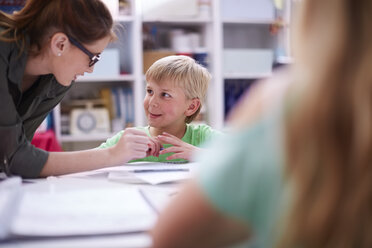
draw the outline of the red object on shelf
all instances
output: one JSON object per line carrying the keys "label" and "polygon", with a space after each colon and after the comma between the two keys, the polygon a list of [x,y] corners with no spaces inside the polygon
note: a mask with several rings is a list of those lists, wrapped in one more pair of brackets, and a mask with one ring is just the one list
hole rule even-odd
{"label": "red object on shelf", "polygon": [[62,151],[62,149],[56,138],[55,134],[53,130],[48,130],[45,132],[36,132],[31,142],[34,146],[44,150],[47,151]]}
{"label": "red object on shelf", "polygon": [[182,55],[187,56],[193,58],[193,54],[192,53],[184,52],[179,52],[181,53],[176,53],[176,55]]}

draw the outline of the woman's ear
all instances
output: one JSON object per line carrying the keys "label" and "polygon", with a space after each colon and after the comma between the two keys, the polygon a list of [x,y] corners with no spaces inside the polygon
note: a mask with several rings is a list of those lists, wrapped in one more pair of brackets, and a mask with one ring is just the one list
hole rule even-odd
{"label": "woman's ear", "polygon": [[51,37],[50,46],[52,54],[56,56],[61,56],[65,52],[67,47],[70,45],[67,35],[61,32],[57,32]]}
{"label": "woman's ear", "polygon": [[201,104],[200,99],[198,98],[193,98],[189,104],[188,108],[185,112],[185,116],[190,116],[194,114],[199,108]]}

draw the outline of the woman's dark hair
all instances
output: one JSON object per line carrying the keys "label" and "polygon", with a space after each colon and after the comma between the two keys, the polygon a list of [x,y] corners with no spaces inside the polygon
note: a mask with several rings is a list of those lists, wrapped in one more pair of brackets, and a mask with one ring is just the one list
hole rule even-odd
{"label": "woman's dark hair", "polygon": [[34,49],[30,51],[34,54],[39,54],[43,48],[43,44],[56,32],[62,32],[74,38],[80,42],[85,44],[89,44],[105,37],[110,37],[116,40],[116,36],[113,30],[114,23],[111,15],[105,4],[98,0],[27,0],[24,8],[19,11],[12,14],[7,14],[0,11],[0,26],[4,28],[0,33],[0,40],[11,42],[16,42],[23,50],[27,44],[26,37],[29,37],[29,45]]}

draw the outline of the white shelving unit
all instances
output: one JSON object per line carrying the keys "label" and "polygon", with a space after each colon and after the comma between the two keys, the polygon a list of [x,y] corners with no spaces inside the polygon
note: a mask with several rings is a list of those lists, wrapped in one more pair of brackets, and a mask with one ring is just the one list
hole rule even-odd
{"label": "white shelving unit", "polygon": [[[269,37],[267,34],[269,26],[276,20],[272,18],[242,17],[234,18],[225,16],[223,8],[227,1],[234,5],[239,0],[210,0],[210,16],[176,17],[166,16],[158,18],[143,17],[141,0],[130,0],[131,14],[127,16],[120,15],[114,18],[116,22],[120,22],[124,27],[124,31],[120,34],[118,43],[111,46],[119,48],[120,54],[120,63],[121,71],[126,71],[125,75],[116,75],[79,78],[76,83],[80,88],[73,88],[71,92],[79,91],[83,92],[86,88],[113,87],[120,86],[132,88],[134,101],[134,126],[146,125],[142,102],[144,97],[143,54],[143,25],[154,25],[158,27],[171,30],[175,28],[183,28],[201,34],[201,46],[206,49],[208,56],[208,69],[213,76],[208,93],[206,106],[206,122],[213,127],[219,129],[224,127],[225,111],[224,94],[225,80],[238,79],[254,79],[268,77],[271,73],[252,73],[238,72],[230,73],[224,72],[224,49],[229,48],[250,48],[253,43],[253,48],[257,48],[257,44],[262,47],[274,50],[276,43],[275,37]],[[112,136],[112,132],[98,134],[92,133],[84,135],[74,135],[62,133],[61,128],[61,107],[59,106],[54,110],[55,126],[57,138],[63,145],[82,142],[89,143],[87,147],[93,147],[92,142],[98,143]],[[250,2],[269,1],[273,0],[246,0]],[[75,147],[68,147],[67,150],[79,149]],[[205,3],[205,0],[199,1]],[[259,35],[258,39],[255,34]]]}
{"label": "white shelving unit", "polygon": [[250,73],[225,73],[224,75],[224,79],[253,79],[266,78],[271,76],[273,74],[269,73],[254,74]]}

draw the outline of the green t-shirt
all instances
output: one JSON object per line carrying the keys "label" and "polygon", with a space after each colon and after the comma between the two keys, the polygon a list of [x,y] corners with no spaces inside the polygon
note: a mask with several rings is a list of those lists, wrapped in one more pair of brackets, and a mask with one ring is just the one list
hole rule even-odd
{"label": "green t-shirt", "polygon": [[280,235],[278,225],[287,203],[290,195],[283,180],[284,154],[283,130],[281,118],[278,114],[274,114],[239,132],[224,136],[217,140],[204,152],[197,157],[201,169],[198,181],[203,192],[214,206],[225,214],[246,222],[252,231],[253,236],[252,247],[273,247],[277,239]]}
{"label": "green t-shirt", "polygon": [[[204,124],[187,124],[186,131],[182,138],[182,142],[183,141],[194,146],[199,147],[216,135],[221,133],[213,129],[209,126]],[[186,161],[182,159],[165,160],[168,157],[174,153],[165,153],[167,154],[162,154],[157,157],[151,156],[140,159],[132,160],[128,162],[137,162],[142,161],[153,162],[182,161]],[[97,148],[106,148],[114,146],[120,139],[124,131],[124,129],[112,137],[106,140],[107,141],[103,143]],[[143,131],[151,138],[149,131],[149,126],[144,127],[137,127],[137,129]],[[164,144],[163,147],[166,148],[173,146],[169,144]]]}

